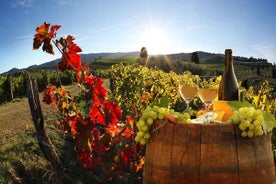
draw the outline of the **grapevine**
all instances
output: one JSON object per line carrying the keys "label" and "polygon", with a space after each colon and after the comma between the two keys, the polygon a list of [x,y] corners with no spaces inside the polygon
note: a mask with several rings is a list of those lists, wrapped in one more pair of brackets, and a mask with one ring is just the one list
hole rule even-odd
{"label": "grapevine", "polygon": [[36,33],[34,36],[33,49],[36,50],[42,46],[42,50],[50,54],[54,54],[52,43],[58,48],[62,55],[61,61],[58,64],[57,70],[63,72],[69,70],[73,70],[76,76],[76,80],[82,90],[81,92],[83,99],[88,106],[88,112],[84,112],[83,110],[78,108],[76,97],[72,97],[68,91],[62,86],[59,88],[50,84],[44,91],[43,102],[53,105],[58,111],[59,115],[57,123],[64,133],[70,133],[74,140],[75,149],[77,153],[77,157],[80,161],[83,167],[92,172],[101,173],[102,180],[111,180],[120,184],[119,180],[123,178],[125,172],[132,173],[136,173],[141,171],[143,163],[143,147],[139,146],[134,140],[134,135],[135,131],[134,120],[131,116],[122,117],[122,111],[117,103],[107,99],[107,91],[103,86],[103,79],[95,76],[90,72],[89,68],[81,59],[79,52],[82,51],[80,47],[74,43],[74,38],[70,35],[64,38],[53,40],[56,36],[56,32],[62,26],[56,25],[50,26],[50,23],[45,23],[36,28]]}

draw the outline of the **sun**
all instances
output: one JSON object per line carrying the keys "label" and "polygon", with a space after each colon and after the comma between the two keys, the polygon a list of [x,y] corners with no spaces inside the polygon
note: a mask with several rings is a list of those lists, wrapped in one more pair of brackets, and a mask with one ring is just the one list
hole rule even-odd
{"label": "sun", "polygon": [[152,55],[161,54],[168,54],[172,48],[172,39],[171,41],[170,36],[167,32],[165,28],[163,28],[155,26],[150,26],[152,27],[147,28],[143,31],[139,32],[141,33],[140,38],[143,45],[143,46],[147,48],[148,54]]}

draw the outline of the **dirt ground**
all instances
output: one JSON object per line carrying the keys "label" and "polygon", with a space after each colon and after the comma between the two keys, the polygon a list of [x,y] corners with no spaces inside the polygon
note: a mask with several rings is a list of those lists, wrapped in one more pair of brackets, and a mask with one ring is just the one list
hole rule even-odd
{"label": "dirt ground", "polygon": [[[25,131],[34,130],[34,126],[33,124],[29,106],[27,98],[23,98],[25,99],[16,100],[18,101],[8,103],[0,106],[0,143],[4,141],[17,134]],[[44,119],[46,120],[48,115],[53,114],[54,114],[55,110],[55,109],[48,105],[41,103],[42,110],[44,115]]]}
{"label": "dirt ground", "polygon": [[[15,135],[22,132],[27,131],[34,130],[34,126],[33,124],[30,110],[28,100],[27,98],[22,98],[24,99],[20,99],[13,101],[15,102],[10,102],[3,105],[0,105],[0,145],[6,140]],[[42,95],[40,95],[41,106],[44,118],[45,123],[50,122],[46,120],[55,121],[55,115],[56,110],[50,105],[44,104],[42,101]],[[70,86],[65,88],[71,92],[71,94],[77,94],[79,90],[80,89],[76,86]]]}

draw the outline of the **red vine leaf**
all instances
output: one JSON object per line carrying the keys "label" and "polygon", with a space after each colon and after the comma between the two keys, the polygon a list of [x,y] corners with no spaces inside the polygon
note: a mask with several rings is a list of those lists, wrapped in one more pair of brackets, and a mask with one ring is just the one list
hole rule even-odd
{"label": "red vine leaf", "polygon": [[[33,50],[37,50],[42,44],[43,42],[42,50],[48,52],[46,53],[54,54],[53,46],[52,46],[51,41],[56,35],[56,31],[62,26],[58,25],[54,25],[50,27],[50,23],[44,22],[43,24],[36,28],[36,32],[38,32],[34,35],[33,44]],[[50,32],[49,33],[49,28],[50,28]]]}
{"label": "red vine leaf", "polygon": [[82,52],[81,48],[78,46],[73,42],[74,38],[70,35],[69,35],[64,39],[62,38],[58,41],[59,45],[60,46],[63,53],[61,62],[58,65],[58,70],[64,71],[67,69],[73,68],[74,70],[78,70],[82,68],[82,64],[81,57],[78,53],[78,52]]}
{"label": "red vine leaf", "polygon": [[81,56],[77,53],[82,52],[82,49],[77,45],[73,42],[75,38],[70,35],[69,35],[64,39],[65,38],[60,38],[57,42],[57,43],[62,51],[62,58],[58,65],[58,70],[63,71],[67,70],[72,68],[76,73],[76,78],[77,82],[80,82],[81,79],[83,74],[83,70],[88,70],[88,68],[85,64],[85,63],[81,61]]}
{"label": "red vine leaf", "polygon": [[55,101],[54,93],[56,90],[56,86],[52,85],[48,85],[44,90],[43,93],[43,97],[42,101],[47,104],[51,104],[56,108],[57,108],[56,99]]}
{"label": "red vine leaf", "polygon": [[125,165],[128,165],[130,161],[134,156],[135,154],[135,150],[131,148],[126,148],[125,150],[120,153],[120,155],[122,158]]}
{"label": "red vine leaf", "polygon": [[122,118],[122,112],[117,103],[112,101],[105,101],[103,105],[104,105],[104,110],[106,118],[106,121],[112,124],[116,124],[119,123],[119,122]]}
{"label": "red vine leaf", "polygon": [[81,162],[82,166],[85,168],[93,171],[97,165],[102,163],[102,158],[100,157],[94,158],[92,154],[91,155],[91,151],[85,150],[83,151],[78,153],[78,158]]}
{"label": "red vine leaf", "polygon": [[108,150],[108,149],[103,142],[102,143],[100,139],[98,139],[102,136],[101,135],[98,129],[96,128],[95,127],[92,131],[93,138],[92,147],[93,151],[97,153],[97,155],[102,155],[104,152]]}
{"label": "red vine leaf", "polygon": [[97,105],[101,104],[104,100],[105,99],[107,90],[102,86],[103,84],[103,80],[102,78],[98,78],[94,76],[91,74],[85,76],[85,84],[88,89],[87,95],[86,95],[88,99],[92,99],[92,103],[95,105]]}
{"label": "red vine leaf", "polygon": [[94,124],[99,123],[105,125],[106,125],[106,122],[104,117],[103,114],[99,108],[100,107],[94,106],[92,106],[90,110],[90,111],[89,115],[92,123]]}

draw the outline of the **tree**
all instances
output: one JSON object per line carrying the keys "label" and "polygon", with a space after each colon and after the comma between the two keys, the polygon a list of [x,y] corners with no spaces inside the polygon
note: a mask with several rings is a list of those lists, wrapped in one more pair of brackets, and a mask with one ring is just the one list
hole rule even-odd
{"label": "tree", "polygon": [[140,53],[140,57],[143,58],[147,58],[148,56],[147,50],[146,47],[142,47]]}
{"label": "tree", "polygon": [[191,55],[191,62],[196,63],[194,64],[199,64],[199,60],[198,53],[197,52],[193,52]]}
{"label": "tree", "polygon": [[257,73],[258,77],[260,74],[260,70],[261,66],[259,64],[257,67]]}
{"label": "tree", "polygon": [[272,78],[275,79],[276,79],[276,70],[275,65],[272,70]]}

